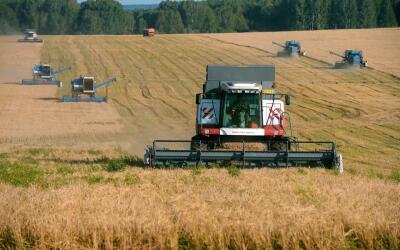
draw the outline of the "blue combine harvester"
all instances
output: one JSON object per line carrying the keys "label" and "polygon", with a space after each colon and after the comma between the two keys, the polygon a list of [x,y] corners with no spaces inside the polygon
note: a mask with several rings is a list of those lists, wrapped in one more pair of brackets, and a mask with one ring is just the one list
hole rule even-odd
{"label": "blue combine harvester", "polygon": [[358,50],[346,50],[343,55],[338,54],[334,52],[330,51],[330,54],[335,55],[343,59],[341,61],[335,63],[335,68],[339,69],[356,68],[363,68],[368,66],[368,62],[364,59],[362,51]]}
{"label": "blue combine harvester", "polygon": [[302,50],[300,41],[292,40],[290,41],[286,41],[284,45],[275,42],[271,42],[274,44],[284,49],[283,50],[278,52],[277,56],[280,57],[286,57],[301,56],[305,56],[307,52],[303,51]]}
{"label": "blue combine harvester", "polygon": [[97,96],[97,91],[99,88],[108,86],[112,82],[116,81],[116,78],[114,77],[97,84],[94,77],[82,76],[78,78],[71,81],[71,91],[72,97],[63,97],[63,102],[107,102],[108,93],[104,96]]}
{"label": "blue combine harvester", "polygon": [[54,71],[50,64],[38,64],[33,67],[32,71],[33,77],[32,79],[26,79],[22,80],[21,84],[24,85],[56,85],[60,87],[62,86],[62,82],[56,79],[57,75],[63,72],[71,69],[71,67],[60,68]]}

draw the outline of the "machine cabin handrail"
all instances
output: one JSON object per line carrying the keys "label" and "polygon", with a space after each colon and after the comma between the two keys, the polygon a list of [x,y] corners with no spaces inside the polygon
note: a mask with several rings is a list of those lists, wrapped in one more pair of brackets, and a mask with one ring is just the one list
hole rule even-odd
{"label": "machine cabin handrail", "polygon": [[107,85],[114,81],[116,81],[116,77],[113,77],[100,83],[95,85],[94,89],[96,90],[97,89]]}

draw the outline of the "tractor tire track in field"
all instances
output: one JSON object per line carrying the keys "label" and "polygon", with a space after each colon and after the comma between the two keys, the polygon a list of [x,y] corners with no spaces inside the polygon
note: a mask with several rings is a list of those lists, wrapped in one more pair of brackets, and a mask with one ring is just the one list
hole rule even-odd
{"label": "tractor tire track in field", "polygon": [[[147,82],[145,83],[140,83],[139,86],[141,90],[143,97],[147,98],[145,99],[149,99],[151,98],[155,99],[155,97],[151,95],[151,92],[147,86],[144,85],[148,83]],[[151,53],[145,50],[143,50],[143,52],[145,55]],[[173,98],[178,99],[180,99],[180,101],[185,102],[185,100],[180,98],[173,97]],[[139,68],[144,67],[141,65],[136,65],[135,68]],[[160,75],[159,74],[159,78],[162,82],[163,77]],[[148,63],[149,67],[147,68],[151,68],[151,63]],[[172,79],[176,79],[176,74],[174,78],[173,76]],[[130,46],[129,49],[132,49],[133,46]],[[165,86],[164,88],[166,88]]]}

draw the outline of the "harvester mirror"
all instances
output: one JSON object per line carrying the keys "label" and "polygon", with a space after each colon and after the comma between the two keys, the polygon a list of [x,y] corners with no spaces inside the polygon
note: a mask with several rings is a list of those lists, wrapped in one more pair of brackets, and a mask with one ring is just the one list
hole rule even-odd
{"label": "harvester mirror", "polygon": [[196,104],[200,104],[202,100],[203,96],[203,94],[199,93],[200,94],[196,94]]}
{"label": "harvester mirror", "polygon": [[290,105],[291,101],[291,99],[289,95],[285,95],[285,101],[286,105]]}

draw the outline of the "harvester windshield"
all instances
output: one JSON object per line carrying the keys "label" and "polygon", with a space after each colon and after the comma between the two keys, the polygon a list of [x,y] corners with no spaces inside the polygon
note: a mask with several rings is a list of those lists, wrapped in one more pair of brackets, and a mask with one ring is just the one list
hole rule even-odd
{"label": "harvester windshield", "polygon": [[48,65],[42,65],[41,68],[41,72],[42,76],[50,76],[51,74],[51,67]]}
{"label": "harvester windshield", "polygon": [[226,93],[225,98],[223,110],[223,127],[230,128],[257,128],[261,127],[260,100],[260,94],[250,93]]}

